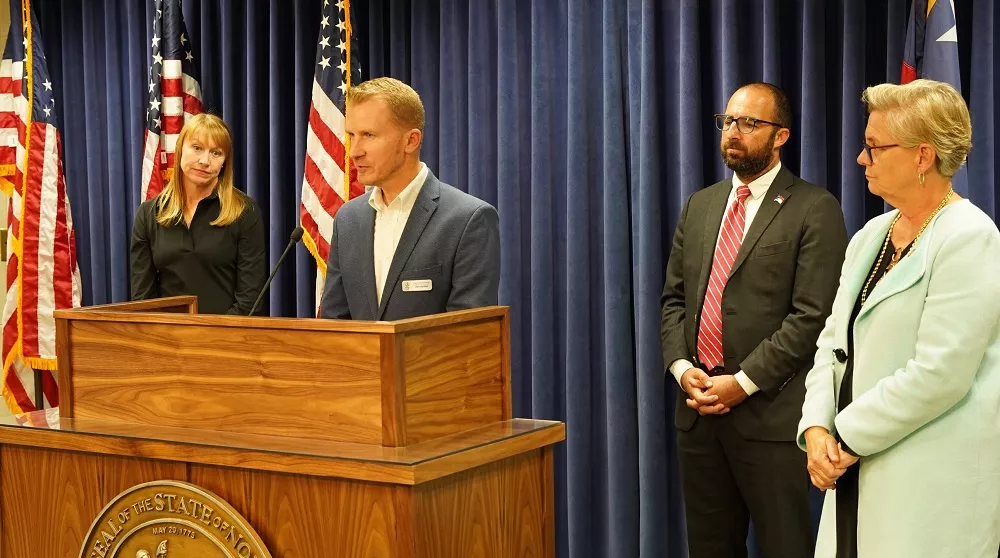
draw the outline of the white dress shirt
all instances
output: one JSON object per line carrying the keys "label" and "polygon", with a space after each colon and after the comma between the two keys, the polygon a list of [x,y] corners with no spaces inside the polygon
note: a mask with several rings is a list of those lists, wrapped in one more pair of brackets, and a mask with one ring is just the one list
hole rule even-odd
{"label": "white dress shirt", "polygon": [[[750,194],[745,203],[745,224],[741,241],[746,235],[767,191],[783,165],[779,162],[775,167],[763,175],[749,183],[747,183],[734,174],[732,180],[732,188],[726,204],[726,212],[736,197],[736,191],[740,185],[747,184],[750,190]],[[679,385],[683,373],[694,366],[691,362],[685,359],[679,359],[670,364],[669,368]],[[760,390],[759,388],[741,369],[734,377],[746,393],[750,395]],[[718,239],[721,236],[721,226]]]}
{"label": "white dress shirt", "polygon": [[386,206],[381,188],[374,187],[368,202],[376,211],[373,242],[374,270],[378,303],[380,304],[388,272],[404,229],[416,200],[429,172],[427,166],[421,162],[420,169],[414,179]]}

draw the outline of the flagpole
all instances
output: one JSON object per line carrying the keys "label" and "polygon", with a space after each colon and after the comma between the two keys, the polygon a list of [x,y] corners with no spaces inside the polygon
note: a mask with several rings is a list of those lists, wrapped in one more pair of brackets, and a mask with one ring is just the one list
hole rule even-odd
{"label": "flagpole", "polygon": [[33,368],[35,387],[35,406],[36,410],[44,410],[44,392],[42,382],[43,384],[43,371],[38,369]]}
{"label": "flagpole", "polygon": [[[347,70],[345,76],[344,107],[346,116],[347,107],[348,103],[347,98],[347,93],[352,86],[352,37],[353,31],[351,13],[351,0],[342,0],[344,6],[345,16],[345,29],[346,51],[345,61]],[[351,200],[351,193],[350,189],[351,185],[350,159],[351,139],[345,132],[344,137],[344,162],[343,160],[345,202]]]}
{"label": "flagpole", "polygon": [[[18,241],[23,242],[25,199],[27,189],[32,118],[33,88],[32,48],[33,44],[30,0],[23,0],[21,17],[22,21],[22,28],[25,39],[25,54],[24,77],[28,94],[27,115],[25,129],[25,159],[21,194],[22,198],[21,231]],[[35,410],[44,409],[43,371],[32,366],[35,388]],[[19,321],[19,338],[23,333],[23,323],[20,315],[23,308],[23,301],[18,305]],[[23,273],[19,273],[19,290],[23,279]],[[18,265],[23,267],[23,254],[18,260]],[[23,346],[18,349],[23,357]]]}

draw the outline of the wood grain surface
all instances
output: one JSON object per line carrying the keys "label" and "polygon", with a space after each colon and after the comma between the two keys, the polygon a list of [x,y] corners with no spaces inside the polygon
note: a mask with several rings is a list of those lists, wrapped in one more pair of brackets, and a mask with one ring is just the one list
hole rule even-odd
{"label": "wood grain surface", "polygon": [[510,334],[510,320],[509,313],[505,312],[502,317],[501,324],[501,358],[502,388],[502,420],[506,421],[513,419],[512,407],[511,384],[511,357]]}
{"label": "wood grain surface", "polygon": [[497,321],[509,314],[509,306],[491,306],[424,316],[399,320],[392,322],[384,322],[392,324],[394,333],[404,333],[414,331],[425,331],[436,328],[462,323],[471,323],[479,321]]}
{"label": "wood grain surface", "polygon": [[63,416],[214,430],[243,434],[295,435],[301,437],[402,447],[510,418],[509,335],[506,307],[492,307],[392,322],[270,319],[144,312],[156,308],[192,308],[192,297],[154,300],[59,311],[57,321]]}
{"label": "wood grain surface", "polygon": [[148,323],[186,325],[202,325],[229,328],[233,327],[242,328],[287,329],[309,331],[326,331],[368,333],[403,333],[426,330],[461,323],[471,323],[479,321],[500,321],[508,312],[508,306],[487,307],[425,316],[396,321],[375,321],[296,318],[248,317],[224,315],[207,315],[168,313],[160,312],[161,307],[182,306],[187,297],[173,297],[169,299],[157,299],[142,302],[151,304],[149,311],[132,310],[138,303],[120,303],[60,310],[53,312],[56,319],[91,321],[118,321],[126,323]]}
{"label": "wood grain surface", "polygon": [[545,538],[544,493],[553,487],[544,485],[543,459],[538,450],[415,487],[199,465],[187,466],[140,459],[107,457],[93,454],[4,447],[0,451],[3,497],[0,501],[0,556],[27,558],[76,558],[95,517],[121,492],[134,485],[155,480],[181,480],[209,490],[233,506],[251,524],[274,557],[381,558],[549,557],[554,555]]}
{"label": "wood grain surface", "polygon": [[364,443],[382,443],[381,392],[378,337],[347,333],[333,335],[310,331],[293,332],[255,328],[221,330],[209,327],[86,321],[78,320],[70,324],[74,417],[216,430],[237,433],[282,435],[292,433],[301,437]]}
{"label": "wood grain surface", "polygon": [[74,404],[72,376],[72,369],[71,342],[69,330],[69,322],[62,320],[56,320],[56,345],[58,368],[57,372],[58,386],[60,416],[73,417]]}
{"label": "wood grain surface", "polygon": [[87,311],[116,312],[155,312],[178,313],[197,314],[197,296],[181,296],[167,297],[138,301],[131,301],[90,306],[78,309],[67,309],[72,312],[78,310]]}
{"label": "wood grain surface", "polygon": [[402,351],[406,369],[406,443],[413,444],[503,420],[504,392],[501,321],[497,320],[468,324],[456,324],[427,331],[416,331],[405,335]]}
{"label": "wood grain surface", "polygon": [[[0,444],[128,457],[136,457],[234,467],[254,470],[295,473],[408,485],[424,482],[558,442],[565,438],[565,426],[561,423],[518,419],[526,425],[514,435],[511,427],[521,422],[504,423],[405,448],[387,448],[380,446],[273,437],[230,438],[228,433],[115,423],[107,423],[98,428],[92,424],[89,433],[0,426]],[[94,423],[83,419],[72,419],[69,425]],[[225,441],[252,442],[226,446]]]}
{"label": "wood grain surface", "polygon": [[0,518],[0,556],[35,558],[78,558],[81,545],[94,520],[108,502],[125,489],[144,482],[167,479],[185,480],[186,464],[12,446],[4,446],[0,452],[0,487],[2,491]]}
{"label": "wood grain surface", "polygon": [[190,482],[213,492],[237,508],[257,531],[274,556],[390,558],[395,555],[395,516],[392,485],[298,475],[281,474],[197,465],[191,465]]}
{"label": "wood grain surface", "polygon": [[382,419],[382,442],[383,446],[401,447],[407,445],[406,426],[406,399],[405,368],[402,343],[399,334],[380,334],[381,359]]}
{"label": "wood grain surface", "polygon": [[56,311],[61,390],[67,390],[59,430],[0,426],[0,558],[77,558],[83,537],[103,507],[124,489],[151,480],[182,479],[216,493],[250,521],[275,557],[366,557],[437,558],[554,556],[552,445],[566,438],[563,423],[511,420],[509,309],[492,307],[391,322],[372,322],[198,315],[193,296]]}
{"label": "wood grain surface", "polygon": [[[230,503],[256,530],[274,557],[301,557],[440,558],[553,556],[551,451],[539,447],[414,486],[298,473],[292,465],[287,473],[205,464],[203,449],[171,443],[175,457],[186,457],[186,463],[104,455],[100,444],[113,438],[35,429],[3,427],[0,436],[0,557],[35,558],[76,558],[88,530],[105,505],[125,489],[144,482],[168,479],[186,481],[208,490]],[[10,444],[51,441],[82,441],[80,451]],[[509,442],[563,429],[552,427],[503,440]],[[118,452],[142,449],[119,440]],[[417,469],[436,460],[408,466]],[[475,444],[468,451],[482,450],[485,446]],[[19,439],[9,434],[20,430]]]}
{"label": "wood grain surface", "polygon": [[545,493],[553,487],[545,485],[544,460],[540,449],[417,486],[413,493],[416,520],[415,555],[421,558],[521,558],[554,556],[554,547],[550,546],[546,536],[547,522],[552,519],[545,517]]}

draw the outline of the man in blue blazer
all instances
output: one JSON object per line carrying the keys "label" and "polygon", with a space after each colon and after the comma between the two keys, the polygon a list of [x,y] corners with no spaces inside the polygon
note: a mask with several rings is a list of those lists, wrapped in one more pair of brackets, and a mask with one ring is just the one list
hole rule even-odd
{"label": "man in blue blazer", "polygon": [[391,78],[376,78],[353,87],[348,93],[345,127],[360,182],[374,187],[368,193],[344,204],[335,217],[320,317],[336,319],[393,320],[498,304],[500,269],[499,218],[495,207],[438,180],[419,159],[425,113],[418,94],[410,86]]}

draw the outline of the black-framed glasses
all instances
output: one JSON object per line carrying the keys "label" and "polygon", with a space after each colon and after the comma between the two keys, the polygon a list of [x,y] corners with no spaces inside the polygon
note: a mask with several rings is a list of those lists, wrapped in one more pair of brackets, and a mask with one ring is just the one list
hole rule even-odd
{"label": "black-framed glasses", "polygon": [[899,146],[899,144],[893,144],[879,145],[873,146],[866,143],[868,142],[863,142],[863,148],[867,156],[869,161],[874,165],[873,150],[880,149],[885,149]]}
{"label": "black-framed glasses", "polygon": [[727,131],[736,123],[738,130],[744,134],[749,134],[753,132],[758,124],[764,124],[782,128],[783,126],[778,123],[746,116],[736,116],[724,114],[714,114],[717,129],[721,131]]}

